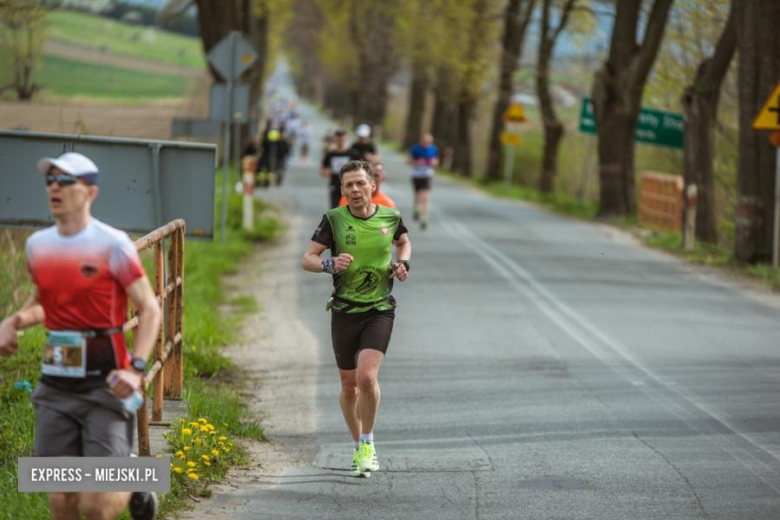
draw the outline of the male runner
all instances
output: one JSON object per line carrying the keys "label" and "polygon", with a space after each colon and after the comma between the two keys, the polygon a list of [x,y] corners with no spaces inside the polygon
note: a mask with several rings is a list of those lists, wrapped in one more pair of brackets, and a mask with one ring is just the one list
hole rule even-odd
{"label": "male runner", "polygon": [[353,160],[360,159],[358,152],[353,149],[347,147],[347,138],[346,131],[342,129],[337,129],[334,133],[334,147],[326,152],[323,157],[320,172],[321,176],[329,179],[329,191],[330,207],[334,208],[338,206],[341,195],[341,186],[339,176],[339,172],[343,165]]}
{"label": "male runner", "polygon": [[[130,457],[135,413],[126,410],[121,400],[139,389],[143,382],[146,361],[156,339],[161,313],[156,297],[144,272],[134,245],[126,234],[93,218],[89,209],[98,194],[98,168],[89,158],[77,153],[66,153],[57,158],[45,158],[38,162],[38,169],[44,176],[49,207],[57,225],[32,234],[26,245],[28,268],[35,286],[33,294],[20,310],[0,323],[0,355],[11,356],[18,348],[17,331],[41,323],[45,324],[48,338],[43,357],[41,381],[33,396],[37,419],[33,456],[77,456]],[[49,493],[52,518],[78,520],[81,513],[90,519],[116,518],[128,505],[133,519],[151,520],[156,515],[157,497],[151,492],[70,493]],[[128,296],[138,309],[140,319],[131,360],[122,328],[127,315]]]}
{"label": "male runner", "polygon": [[415,145],[411,150],[409,159],[409,163],[413,166],[411,174],[414,190],[414,202],[413,219],[420,221],[421,229],[426,229],[428,224],[429,208],[432,180],[434,173],[434,167],[439,165],[438,148],[433,144],[434,140],[432,134],[425,134],[422,138],[420,143]]}
{"label": "male runner", "polygon": [[[302,266],[307,271],[333,274],[334,290],[326,308],[332,309],[331,324],[332,343],[341,381],[340,404],[345,421],[352,436],[355,447],[350,475],[367,477],[379,469],[373,434],[380,398],[380,390],[377,377],[389,343],[397,304],[391,294],[394,278],[402,282],[407,279],[411,252],[411,245],[399,211],[370,202],[375,183],[370,165],[363,161],[352,161],[342,167],[340,173],[342,191],[349,205],[329,210],[323,217],[302,260]],[[319,256],[328,248],[332,256],[323,260]],[[396,261],[391,261],[394,244]]]}

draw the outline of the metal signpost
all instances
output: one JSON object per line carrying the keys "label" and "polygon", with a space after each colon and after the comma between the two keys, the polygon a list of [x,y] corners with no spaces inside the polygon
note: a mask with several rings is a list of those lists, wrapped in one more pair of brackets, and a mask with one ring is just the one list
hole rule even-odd
{"label": "metal signpost", "polygon": [[508,191],[511,185],[514,165],[514,157],[516,149],[522,142],[522,136],[520,133],[520,127],[523,122],[528,121],[520,102],[513,102],[502,116],[505,124],[504,130],[501,134],[501,141],[504,146],[505,166],[504,176],[505,186]]}
{"label": "metal signpost", "polygon": [[776,150],[775,179],[775,196],[772,264],[774,269],[777,270],[780,263],[780,149],[780,81],[773,90],[764,105],[755,118],[752,125],[755,130],[771,130],[770,141]]}
{"label": "metal signpost", "polygon": [[[681,114],[650,109],[640,108],[640,111],[634,136],[636,141],[656,145],[682,149],[683,143],[684,122]],[[582,101],[579,124],[579,130],[584,133],[596,134],[597,130],[593,105],[590,98],[584,97]]]}
{"label": "metal signpost", "polygon": [[221,241],[226,241],[227,200],[228,194],[230,148],[230,125],[233,120],[234,108],[234,83],[256,60],[258,56],[250,43],[238,31],[233,31],[214,46],[207,56],[210,63],[214,68],[225,80],[224,110],[223,159],[223,181],[221,219]]}

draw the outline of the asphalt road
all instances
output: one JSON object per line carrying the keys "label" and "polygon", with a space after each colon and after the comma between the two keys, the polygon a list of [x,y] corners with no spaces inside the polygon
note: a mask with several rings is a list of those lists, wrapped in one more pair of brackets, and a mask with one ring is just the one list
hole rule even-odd
{"label": "asphalt road", "polygon": [[[375,441],[383,469],[368,480],[347,477],[352,445],[338,407],[338,379],[330,348],[329,317],[323,308],[330,291],[330,277],[300,272],[296,289],[300,295],[300,316],[319,340],[316,459],[310,466],[288,468],[275,485],[250,497],[235,518],[346,519],[767,519],[780,519],[780,311],[660,253],[643,249],[624,237],[601,226],[560,217],[521,203],[497,200],[436,177],[433,194],[434,211],[429,229],[423,232],[408,220],[414,255],[409,280],[394,289],[399,304],[393,339],[380,377],[382,400]],[[318,177],[315,166],[292,165],[282,188],[264,196],[289,202],[302,217],[301,255],[327,204],[326,181]],[[386,189],[407,219],[411,217],[411,191],[402,155],[381,149],[389,178]],[[303,107],[315,127],[314,143],[332,124]]]}

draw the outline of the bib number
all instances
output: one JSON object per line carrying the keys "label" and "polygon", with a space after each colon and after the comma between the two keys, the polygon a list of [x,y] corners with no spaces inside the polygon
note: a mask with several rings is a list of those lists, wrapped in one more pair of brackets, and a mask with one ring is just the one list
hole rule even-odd
{"label": "bib number", "polygon": [[41,373],[44,375],[75,378],[86,378],[86,340],[80,332],[70,331],[48,331],[48,339],[43,356]]}

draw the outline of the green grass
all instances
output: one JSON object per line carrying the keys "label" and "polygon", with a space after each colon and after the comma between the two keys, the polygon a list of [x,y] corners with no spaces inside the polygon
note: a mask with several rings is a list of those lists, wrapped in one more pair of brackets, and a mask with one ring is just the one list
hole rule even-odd
{"label": "green grass", "polygon": [[[184,96],[190,84],[187,78],[176,75],[135,71],[113,67],[93,64],[56,56],[43,55],[37,82],[42,88],[43,94],[64,97],[83,97],[140,101],[169,98],[180,98]],[[0,82],[5,81],[5,72],[0,74]]]}
{"label": "green grass", "polygon": [[196,38],[124,23],[109,19],[88,14],[61,10],[55,10],[47,16],[49,39],[85,46],[99,50],[105,50],[136,57],[182,65],[194,68],[204,68],[206,63],[200,40]]}
{"label": "green grass", "polygon": [[[221,347],[236,340],[242,317],[257,310],[257,304],[250,296],[242,295],[227,297],[220,279],[225,274],[234,273],[254,248],[252,240],[240,231],[240,203],[241,195],[230,194],[230,214],[227,239],[223,244],[217,236],[214,242],[187,241],[185,248],[185,310],[184,317],[185,381],[184,391],[189,407],[188,421],[206,417],[228,436],[257,440],[263,440],[263,433],[259,423],[250,416],[232,381],[235,374],[233,363],[221,353]],[[28,381],[33,388],[38,381],[44,330],[40,327],[27,330],[21,338],[19,351],[11,358],[0,358],[0,475],[0,520],[22,518],[28,519],[49,518],[48,501],[44,493],[17,493],[17,456],[31,456],[35,423],[35,416],[29,393],[25,388],[16,388],[14,383]],[[21,305],[32,289],[26,272],[23,243],[28,233],[0,229],[0,318],[7,316]],[[189,501],[187,495],[209,496],[208,485],[211,479],[218,480],[223,477],[229,464],[242,463],[244,457],[240,450],[218,464],[197,483],[172,478],[172,491],[163,498],[163,512],[181,507]],[[270,221],[276,218],[277,212],[261,203],[257,207],[258,218]],[[222,304],[236,311],[226,318],[215,311]],[[267,227],[275,230],[267,236],[276,237],[284,228],[277,223]],[[148,253],[142,257],[149,274]]]}

